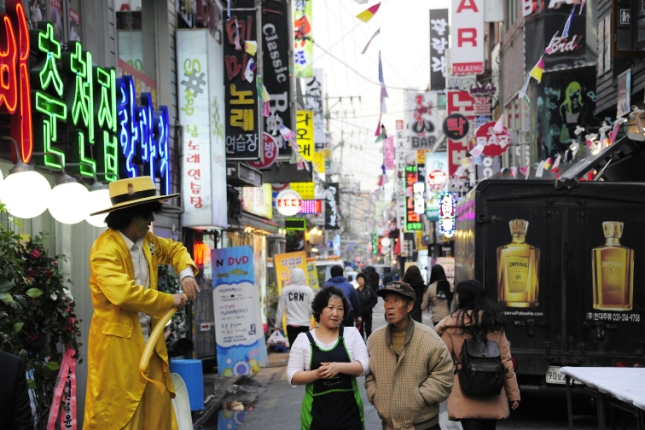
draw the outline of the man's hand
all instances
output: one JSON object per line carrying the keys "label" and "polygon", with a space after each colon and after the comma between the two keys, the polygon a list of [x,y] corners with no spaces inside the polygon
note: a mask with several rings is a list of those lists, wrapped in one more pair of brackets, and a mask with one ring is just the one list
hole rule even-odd
{"label": "man's hand", "polygon": [[178,308],[176,309],[181,310],[186,306],[187,302],[186,296],[183,294],[172,294],[174,302],[173,303],[173,307]]}
{"label": "man's hand", "polygon": [[194,278],[190,276],[185,276],[181,282],[182,289],[185,295],[187,296],[188,300],[195,300],[197,292],[200,292],[200,288]]}

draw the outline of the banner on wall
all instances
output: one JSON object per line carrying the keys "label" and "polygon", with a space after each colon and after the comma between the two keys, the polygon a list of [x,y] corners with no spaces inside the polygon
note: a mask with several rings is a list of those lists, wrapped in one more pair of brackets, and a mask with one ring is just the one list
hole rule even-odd
{"label": "banner on wall", "polygon": [[406,92],[405,97],[406,114],[405,123],[408,129],[408,137],[406,141],[405,149],[409,150],[432,149],[438,136],[439,127],[437,123],[438,105],[438,97],[436,92],[431,91],[426,93]]}
{"label": "banner on wall", "polygon": [[461,75],[480,74],[484,73],[484,0],[452,0],[452,8],[451,12],[452,18],[451,44],[450,53],[452,75]]}
{"label": "banner on wall", "polygon": [[449,16],[448,9],[430,9],[430,54],[431,60],[430,89],[434,91],[443,90],[446,88],[447,63],[446,56],[446,51],[448,48],[450,34],[449,27]]}
{"label": "banner on wall", "polygon": [[293,3],[293,17],[294,21],[293,25],[294,35],[294,58],[296,78],[311,78],[313,75],[313,54],[312,29],[312,0],[295,0]]}
{"label": "banner on wall", "polygon": [[304,273],[308,273],[307,260],[306,254],[303,250],[298,252],[296,252],[274,255],[274,266],[276,273],[276,278],[278,286],[278,294],[282,292],[283,287],[289,285],[291,270],[297,267],[303,270]]}
{"label": "banner on wall", "polygon": [[220,377],[247,376],[257,374],[261,367],[268,365],[260,308],[259,291],[256,285],[253,249],[249,246],[216,249],[212,250],[213,288],[213,299],[217,349],[218,371]]}

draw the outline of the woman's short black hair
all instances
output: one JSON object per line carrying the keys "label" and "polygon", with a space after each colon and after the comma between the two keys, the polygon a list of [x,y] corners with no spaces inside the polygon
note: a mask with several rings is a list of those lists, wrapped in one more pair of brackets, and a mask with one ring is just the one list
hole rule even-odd
{"label": "woman's short black hair", "polygon": [[106,223],[109,228],[115,230],[122,230],[128,227],[132,221],[134,219],[138,216],[146,218],[153,214],[161,213],[162,205],[159,201],[153,201],[153,202],[137,205],[114,211],[109,213],[105,220]]}
{"label": "woman's short black hair", "polygon": [[329,286],[321,289],[317,294],[314,299],[311,306],[312,306],[313,315],[316,321],[316,322],[320,322],[320,315],[322,311],[328,304],[331,297],[335,296],[341,299],[343,303],[343,311],[344,309],[343,317],[350,312],[350,305],[342,290],[338,288],[333,286]]}
{"label": "woman's short black hair", "polygon": [[363,278],[366,285],[367,283],[367,278],[365,274],[363,273],[359,273],[356,277],[356,282],[359,278]]}

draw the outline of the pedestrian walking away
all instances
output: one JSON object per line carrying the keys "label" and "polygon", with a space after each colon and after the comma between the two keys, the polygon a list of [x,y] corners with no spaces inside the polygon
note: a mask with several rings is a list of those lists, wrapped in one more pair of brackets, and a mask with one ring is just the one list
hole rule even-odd
{"label": "pedestrian walking away", "polygon": [[356,280],[358,284],[358,289],[357,289],[359,296],[361,312],[360,334],[366,340],[372,334],[372,310],[378,301],[378,297],[374,291],[370,287],[366,285],[366,276],[362,273],[357,275]]}
{"label": "pedestrian walking away", "polygon": [[424,294],[420,310],[425,311],[432,308],[432,320],[435,325],[437,324],[450,313],[450,303],[452,299],[452,287],[446,277],[445,272],[442,266],[437,264],[432,267],[429,284]]}
{"label": "pedestrian walking away", "polygon": [[291,348],[287,370],[287,380],[292,386],[307,385],[301,409],[301,430],[362,430],[364,419],[362,402],[356,379],[368,372],[368,357],[365,344],[357,329],[353,327],[344,327],[342,323],[345,310],[349,308],[349,304],[342,291],[332,285],[319,291],[312,304],[314,318],[320,324],[317,329],[299,335]]}
{"label": "pedestrian walking away", "polygon": [[0,429],[15,430],[33,430],[34,426],[34,419],[31,409],[24,363],[20,357],[1,351],[0,352]]}
{"label": "pedestrian walking away", "polygon": [[[84,429],[139,429],[171,430],[178,429],[171,401],[174,396],[174,388],[169,371],[169,361],[164,337],[157,341],[150,362],[146,380],[138,371],[145,343],[159,318],[173,308],[183,309],[188,300],[194,299],[199,289],[194,277],[198,271],[186,248],[179,242],[159,237],[149,231],[155,213],[162,211],[161,201],[178,195],[157,196],[154,182],[150,176],[119,180],[108,184],[112,207],[91,215],[109,212],[106,221],[108,229],[97,238],[90,251],[90,291],[94,311],[90,325],[88,347],[88,374],[85,407]],[[157,291],[158,274],[157,267],[161,264],[170,264],[180,276],[183,294],[169,294]],[[157,381],[166,388],[162,392],[148,380]]]}
{"label": "pedestrian walking away", "polygon": [[415,293],[414,305],[410,315],[414,320],[420,323],[422,322],[421,302],[425,289],[425,282],[417,265],[413,265],[406,270],[403,281],[412,287]]}
{"label": "pedestrian walking away", "polygon": [[476,338],[488,343],[495,342],[498,346],[500,357],[505,369],[501,394],[486,396],[474,396],[465,394],[460,383],[459,373],[455,371],[454,386],[447,405],[450,420],[460,420],[464,430],[495,430],[497,420],[507,418],[510,414],[510,409],[514,410],[519,406],[520,392],[511,360],[510,350],[504,331],[506,321],[503,312],[494,304],[488,301],[482,284],[474,279],[457,283],[455,296],[457,311],[445,318],[436,326],[436,330],[454,358],[456,369],[460,369],[466,353],[465,344],[466,340]]}
{"label": "pedestrian walking away", "polygon": [[298,335],[309,331],[312,313],[311,304],[314,298],[314,294],[312,288],[307,285],[304,271],[299,268],[294,268],[291,272],[288,286],[284,287],[280,296],[275,319],[275,329],[281,329],[283,316],[286,310],[287,333],[288,337],[289,345],[293,345]]}
{"label": "pedestrian walking away", "polygon": [[323,287],[334,286],[338,288],[343,292],[349,303],[349,311],[345,310],[343,324],[347,327],[353,327],[354,323],[358,323],[361,314],[359,297],[357,292],[353,285],[343,276],[344,272],[342,266],[336,265],[329,270],[332,277]]}
{"label": "pedestrian walking away", "polygon": [[385,300],[384,306],[387,324],[374,331],[367,341],[370,372],[365,379],[365,386],[368,399],[375,407],[381,419],[384,430],[439,430],[439,404],[449,396],[453,383],[453,366],[451,357],[446,346],[432,329],[413,320],[410,315],[417,297],[411,286],[406,283],[393,281],[376,293]]}

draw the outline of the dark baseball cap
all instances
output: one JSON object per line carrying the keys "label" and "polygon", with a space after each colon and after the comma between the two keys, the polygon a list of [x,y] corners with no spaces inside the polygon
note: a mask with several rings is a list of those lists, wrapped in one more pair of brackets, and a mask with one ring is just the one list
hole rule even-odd
{"label": "dark baseball cap", "polygon": [[391,293],[396,293],[405,297],[409,298],[413,301],[417,300],[416,299],[416,295],[412,287],[408,284],[404,282],[398,281],[394,281],[389,283],[383,288],[377,291],[376,294],[384,298],[386,294]]}

